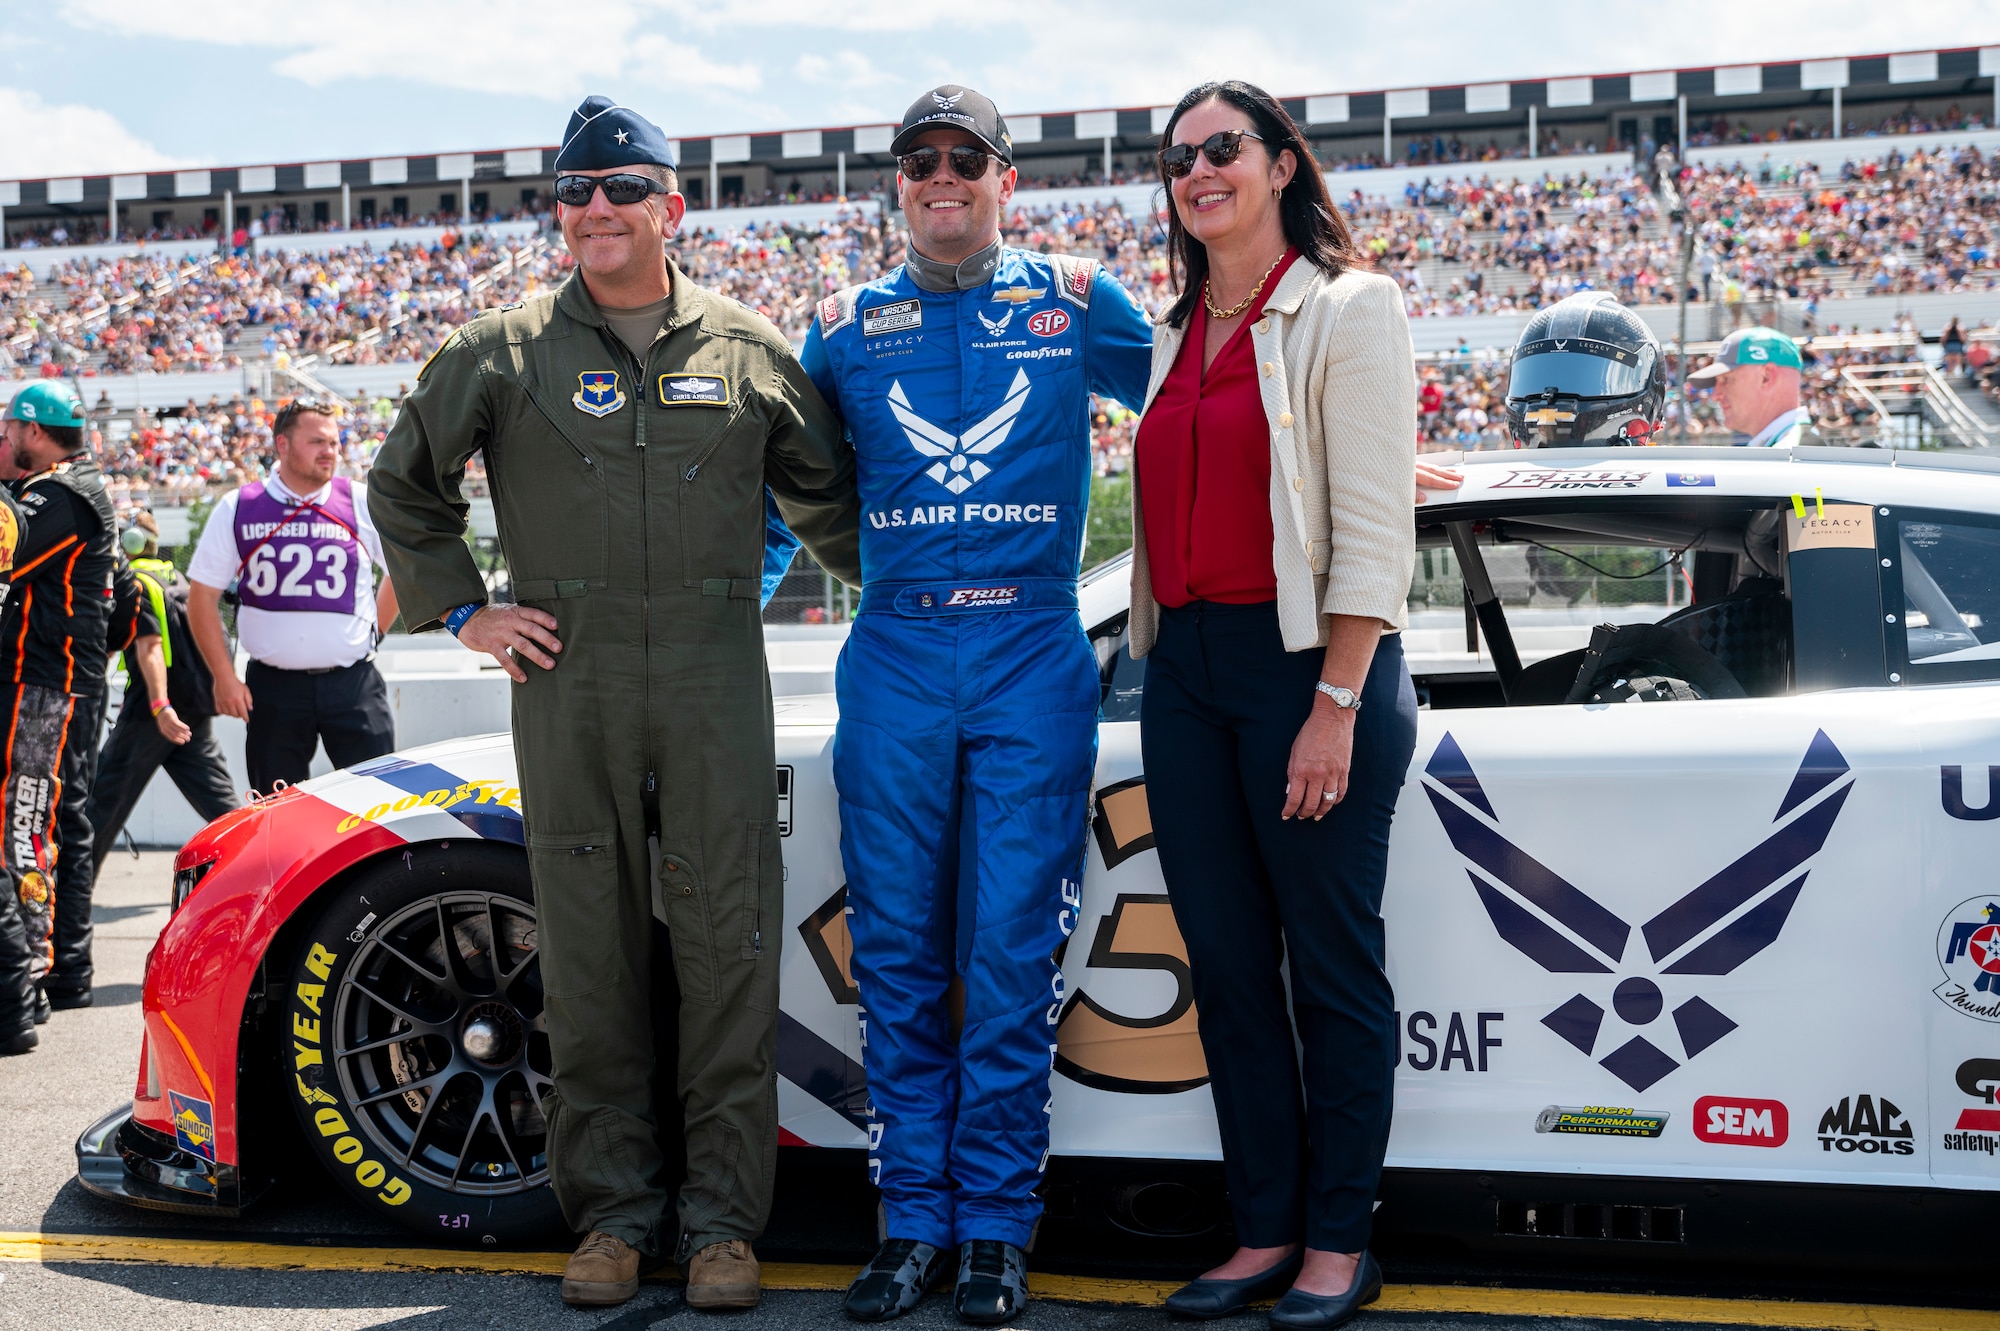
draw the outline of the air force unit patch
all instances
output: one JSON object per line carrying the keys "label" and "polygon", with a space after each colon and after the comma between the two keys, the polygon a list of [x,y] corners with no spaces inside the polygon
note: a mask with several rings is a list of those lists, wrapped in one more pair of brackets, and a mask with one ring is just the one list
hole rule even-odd
{"label": "air force unit patch", "polygon": [[725,376],[706,374],[668,374],[661,376],[659,383],[659,400],[662,405],[693,405],[730,406],[729,384]]}
{"label": "air force unit patch", "polygon": [[579,374],[580,391],[572,398],[573,405],[579,410],[596,417],[603,417],[618,411],[626,405],[627,399],[619,388],[617,371],[587,371]]}

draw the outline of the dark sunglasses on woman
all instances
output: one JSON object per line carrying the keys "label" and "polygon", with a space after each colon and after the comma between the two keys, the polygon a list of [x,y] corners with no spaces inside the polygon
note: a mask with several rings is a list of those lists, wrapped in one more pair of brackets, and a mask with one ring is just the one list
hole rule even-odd
{"label": "dark sunglasses on woman", "polygon": [[[923,147],[898,157],[899,170],[907,181],[920,182],[931,178],[942,164],[945,154],[935,147]],[[984,176],[992,159],[992,154],[980,149],[965,145],[957,145],[949,150],[952,171],[960,180],[973,181]]]}
{"label": "dark sunglasses on woman", "polygon": [[1245,137],[1264,143],[1263,136],[1241,129],[1216,132],[1200,144],[1176,144],[1161,150],[1159,160],[1163,176],[1169,179],[1180,179],[1192,171],[1198,151],[1216,168],[1226,167],[1239,157]]}
{"label": "dark sunglasses on woman", "polygon": [[600,186],[608,202],[621,206],[639,203],[651,195],[671,192],[666,185],[651,177],[634,173],[621,173],[600,177],[573,175],[561,176],[555,181],[554,192],[558,202],[575,207],[587,206]]}

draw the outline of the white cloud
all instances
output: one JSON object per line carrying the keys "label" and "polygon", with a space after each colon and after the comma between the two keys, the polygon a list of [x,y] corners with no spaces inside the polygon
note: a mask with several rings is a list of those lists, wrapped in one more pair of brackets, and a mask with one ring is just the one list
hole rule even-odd
{"label": "white cloud", "polygon": [[[893,120],[922,89],[946,81],[971,83],[1014,114],[1170,103],[1197,81],[1239,76],[1285,96],[1953,46],[2000,40],[2000,0],[1774,0],[1758,9],[1734,0],[1683,0],[1673,7],[1605,6],[1602,0],[1544,0],[1527,22],[1518,6],[1447,6],[1439,23],[1410,23],[1408,7],[1362,5],[1350,0],[1263,0],[1253,23],[1226,21],[1214,0],[1158,0],[1139,10],[1127,0],[1011,0],[994,7],[914,7],[882,0],[481,0],[319,0],[58,0],[58,13],[78,30],[73,53],[85,67],[95,37],[191,45],[201,79],[217,79],[246,64],[320,92],[344,150],[362,154],[460,149],[491,142],[490,129],[455,114],[457,94],[469,91],[520,103],[506,123],[550,142],[582,93],[606,91],[660,121],[675,137]],[[185,117],[174,136],[217,162],[237,159],[227,118],[194,117],[170,78],[150,86],[146,116]],[[365,81],[394,81],[401,95],[342,96]],[[34,142],[0,119],[0,154]]]}
{"label": "white cloud", "polygon": [[254,0],[71,0],[65,15],[79,23],[124,35],[186,40],[196,32],[217,45],[272,50],[274,71],[317,88],[361,78],[391,78],[461,90],[567,100],[622,79],[651,79],[674,87],[739,92],[756,90],[763,76],[755,62],[714,61],[697,48],[641,26],[655,8],[654,0],[598,0],[584,9],[534,0],[487,0],[475,9],[453,0],[350,0],[313,8]]}
{"label": "white cloud", "polygon": [[49,104],[32,91],[0,86],[0,124],[7,128],[0,136],[0,179],[7,179],[159,169],[188,164],[130,132],[113,114],[84,104]]}

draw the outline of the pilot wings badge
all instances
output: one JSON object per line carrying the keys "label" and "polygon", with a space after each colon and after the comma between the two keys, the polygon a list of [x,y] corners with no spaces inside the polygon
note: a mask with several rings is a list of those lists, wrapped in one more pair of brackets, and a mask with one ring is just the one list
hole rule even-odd
{"label": "pilot wings badge", "polygon": [[613,371],[587,371],[579,374],[579,391],[572,399],[572,404],[579,410],[596,417],[604,417],[624,407],[628,401],[618,385],[618,373]]}
{"label": "pilot wings badge", "polygon": [[[1453,846],[1464,861],[1474,893],[1500,939],[1548,973],[1584,977],[1577,982],[1597,997],[1580,991],[1541,1018],[1547,1029],[1637,1092],[1642,1093],[1736,1029],[1739,1024],[1693,990],[1729,975],[1776,942],[1810,875],[1809,861],[1821,851],[1855,783],[1849,764],[1823,730],[1812,739],[1764,839],[1636,927],[1510,841],[1500,830],[1501,818],[1461,747],[1447,732],[1424,769],[1422,786]],[[1634,932],[1642,942],[1647,957],[1627,956]]]}
{"label": "pilot wings badge", "polygon": [[1018,370],[1000,407],[961,435],[954,435],[917,415],[897,380],[887,394],[890,407],[919,456],[940,459],[924,470],[926,475],[958,496],[993,470],[983,458],[1004,443],[1025,404],[1031,385],[1024,370]]}

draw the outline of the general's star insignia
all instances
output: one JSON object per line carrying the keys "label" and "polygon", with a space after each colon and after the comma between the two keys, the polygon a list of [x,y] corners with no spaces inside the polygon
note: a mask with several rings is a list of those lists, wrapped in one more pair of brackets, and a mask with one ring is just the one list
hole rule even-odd
{"label": "general's star insignia", "polygon": [[622,129],[618,129],[615,134],[616,142],[621,145],[625,144],[629,137],[629,131]]}

